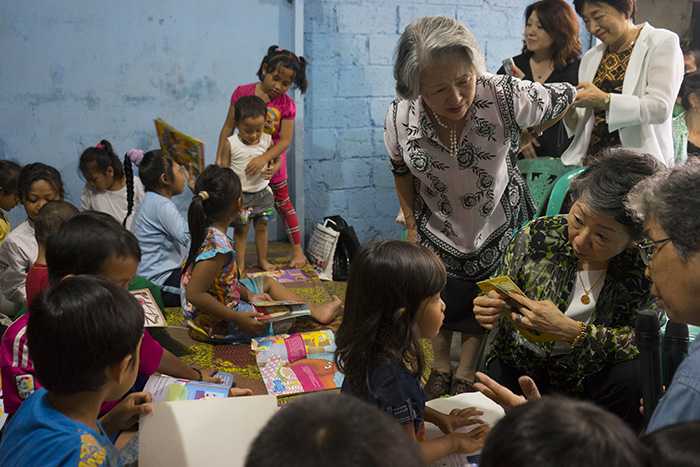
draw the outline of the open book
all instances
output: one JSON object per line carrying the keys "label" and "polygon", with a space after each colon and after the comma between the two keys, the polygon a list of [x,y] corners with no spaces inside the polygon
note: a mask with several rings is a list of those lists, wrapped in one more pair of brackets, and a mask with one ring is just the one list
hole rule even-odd
{"label": "open book", "polygon": [[143,308],[145,317],[144,322],[144,327],[164,327],[168,326],[166,320],[149,289],[144,288],[130,291],[131,294],[135,296]]}
{"label": "open book", "polygon": [[293,301],[268,301],[264,302],[251,302],[256,312],[265,314],[263,316],[256,318],[259,321],[267,323],[291,319],[298,317],[310,315],[310,310],[308,306],[305,302]]}
{"label": "open book", "polygon": [[165,402],[181,400],[195,400],[213,398],[228,398],[230,385],[224,384],[220,384],[203,382],[171,377],[167,375],[151,375],[146,383],[144,391],[151,393],[154,402]]}
{"label": "open book", "polygon": [[483,292],[488,293],[494,291],[503,294],[505,298],[506,305],[502,311],[502,313],[523,336],[529,341],[535,343],[544,342],[561,341],[561,339],[552,334],[542,333],[519,324],[513,319],[513,314],[518,312],[519,303],[517,299],[518,295],[523,297],[527,297],[512,280],[507,276],[500,277],[478,282],[477,285]]}
{"label": "open book", "polygon": [[339,371],[334,361],[335,342],[333,332],[329,330],[321,331],[307,332],[290,335],[286,334],[251,340],[251,349],[255,351],[256,359],[269,394],[279,396],[314,391],[341,388],[344,377]]}

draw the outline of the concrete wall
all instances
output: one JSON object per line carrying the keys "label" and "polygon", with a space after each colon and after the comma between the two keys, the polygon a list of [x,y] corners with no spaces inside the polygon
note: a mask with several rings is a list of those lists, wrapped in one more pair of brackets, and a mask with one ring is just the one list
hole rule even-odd
{"label": "concrete wall", "polygon": [[[29,2],[0,2],[0,158],[13,158],[24,164],[38,160],[55,166],[63,175],[70,201],[79,206],[82,182],[77,173],[78,158],[85,147],[94,145],[104,138],[112,142],[119,155],[133,147],[151,149],[158,146],[153,119],[160,116],[176,128],[205,142],[206,162],[213,163],[220,130],[228,110],[228,101],[235,86],[258,80],[255,74],[268,46],[274,44],[293,49],[294,6],[285,1],[274,2],[224,1],[192,2],[184,0],[127,0],[115,2],[33,0]],[[187,191],[175,200],[183,210],[188,205],[191,194]],[[20,206],[10,214],[15,226],[25,218]]]}
{"label": "concrete wall", "polygon": [[[440,14],[455,18],[465,24],[475,36],[486,55],[488,71],[495,72],[503,59],[520,53],[524,28],[524,10],[531,0],[421,0],[355,0],[307,0],[305,4],[305,51],[310,60],[310,87],[306,99],[305,163],[306,167],[306,223],[307,233],[326,215],[342,214],[355,229],[362,243],[378,238],[399,236],[401,228],[395,221],[399,206],[383,140],[383,126],[386,111],[395,94],[392,72],[392,55],[399,36],[411,21],[423,16]],[[590,40],[583,42],[587,49]]]}

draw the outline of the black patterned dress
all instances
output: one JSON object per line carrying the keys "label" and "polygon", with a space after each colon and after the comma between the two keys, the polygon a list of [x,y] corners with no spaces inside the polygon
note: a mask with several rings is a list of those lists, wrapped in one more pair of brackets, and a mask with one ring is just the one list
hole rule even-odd
{"label": "black patterned dress", "polygon": [[515,79],[507,76],[485,75],[477,79],[475,97],[468,112],[455,159],[439,140],[435,129],[424,110],[422,98],[411,101],[397,99],[391,103],[386,117],[384,136],[393,174],[397,177],[412,175],[414,182],[414,212],[419,242],[437,254],[444,262],[449,278],[465,281],[477,281],[489,277],[497,267],[513,234],[521,224],[536,212],[535,204],[523,179],[515,164],[523,128],[531,127],[556,117],[565,111],[574,99],[576,89],[568,83],[543,84]]}

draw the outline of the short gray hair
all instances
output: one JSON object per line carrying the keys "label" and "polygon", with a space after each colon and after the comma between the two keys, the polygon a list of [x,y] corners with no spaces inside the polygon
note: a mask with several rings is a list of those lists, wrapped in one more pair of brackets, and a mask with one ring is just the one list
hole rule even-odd
{"label": "short gray hair", "polygon": [[465,26],[452,18],[441,16],[431,16],[418,19],[408,25],[400,38],[395,51],[394,76],[396,80],[396,90],[399,97],[409,100],[415,100],[420,95],[420,79],[423,69],[436,61],[459,54],[463,54],[477,76],[483,75],[486,71],[485,58],[474,37]]}
{"label": "short gray hair", "polygon": [[692,254],[700,251],[700,160],[690,157],[685,164],[673,167],[660,173],[636,187],[630,194],[627,204],[641,219],[655,221],[672,238],[674,247],[682,260],[686,260]]}
{"label": "short gray hair", "polygon": [[625,202],[630,191],[639,183],[661,170],[662,165],[652,156],[621,147],[613,147],[602,151],[596,155],[594,162],[576,178],[570,182],[571,192],[574,199],[579,200],[600,215],[612,218],[624,226],[632,239],[640,239],[643,232],[643,221],[636,216],[634,212],[625,206]]}

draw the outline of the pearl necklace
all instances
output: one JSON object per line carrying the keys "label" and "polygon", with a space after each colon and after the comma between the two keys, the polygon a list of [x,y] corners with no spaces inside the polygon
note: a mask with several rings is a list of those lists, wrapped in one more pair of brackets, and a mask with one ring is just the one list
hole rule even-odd
{"label": "pearl necklace", "polygon": [[606,276],[606,270],[600,276],[590,288],[591,289],[586,289],[581,275],[580,270],[577,270],[578,276],[581,284],[584,290],[584,294],[580,298],[581,302],[585,305],[589,305],[590,301],[589,295],[600,281],[600,280]]}
{"label": "pearl necklace", "polygon": [[446,129],[450,129],[450,153],[451,157],[456,158],[457,152],[457,140],[456,129],[457,121],[450,127],[442,123],[437,114],[433,110],[432,112],[436,122],[440,126]]}

